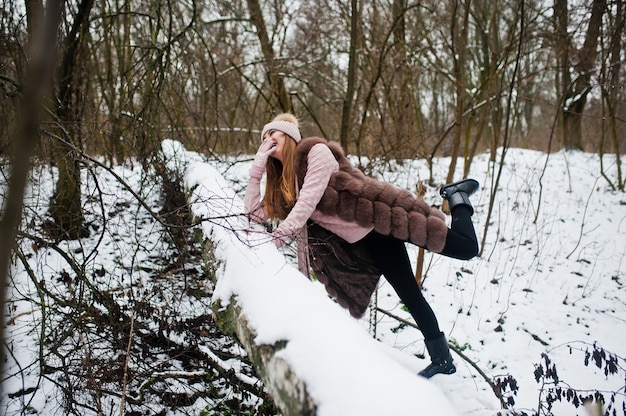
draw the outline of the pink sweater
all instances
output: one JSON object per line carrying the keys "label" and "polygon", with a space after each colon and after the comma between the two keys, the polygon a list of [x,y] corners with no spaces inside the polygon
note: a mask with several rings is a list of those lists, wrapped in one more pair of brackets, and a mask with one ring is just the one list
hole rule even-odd
{"label": "pink sweater", "polygon": [[[330,180],[331,175],[339,170],[339,166],[330,149],[324,144],[318,144],[312,147],[308,155],[308,168],[296,202],[292,210],[276,229],[275,233],[279,236],[295,237],[306,224],[307,220],[310,219],[350,243],[358,241],[367,235],[374,227],[363,227],[354,222],[348,222],[336,216],[325,215],[318,211],[316,207],[323,195]],[[246,211],[251,214],[251,218],[259,223],[268,219],[268,215],[261,203],[260,182],[265,168],[254,164],[250,171],[250,177],[245,194],[244,201]]]}

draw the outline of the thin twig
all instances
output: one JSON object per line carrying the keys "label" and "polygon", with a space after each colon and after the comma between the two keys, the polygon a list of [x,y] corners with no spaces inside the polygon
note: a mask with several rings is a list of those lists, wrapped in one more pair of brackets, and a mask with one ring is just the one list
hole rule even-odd
{"label": "thin twig", "polygon": [[596,187],[597,181],[598,183],[598,179],[597,177],[593,185],[587,199],[585,206],[581,223],[579,237],[575,246],[572,250],[566,257],[566,259],[569,259],[572,254],[576,251],[579,246],[582,239],[584,232],[583,234],[585,223],[585,221],[591,197],[593,194]]}
{"label": "thin twig", "polygon": [[134,332],[134,326],[135,316],[134,313],[131,317],[129,336],[129,338],[126,353],[126,357],[124,367],[123,379],[122,386],[122,394],[120,406],[120,416],[123,416],[124,414],[125,401],[127,396],[127,389],[128,373],[130,357],[131,350]]}

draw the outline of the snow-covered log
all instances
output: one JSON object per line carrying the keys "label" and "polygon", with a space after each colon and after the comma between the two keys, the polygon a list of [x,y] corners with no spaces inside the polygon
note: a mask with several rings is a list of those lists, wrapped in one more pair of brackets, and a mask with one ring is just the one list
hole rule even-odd
{"label": "snow-covered log", "polygon": [[416,375],[423,362],[385,346],[372,338],[361,324],[328,297],[321,284],[310,281],[297,271],[273,245],[261,228],[252,229],[243,213],[242,201],[218,172],[198,155],[186,151],[179,142],[166,141],[162,144],[164,153],[175,169],[183,170],[193,212],[196,217],[203,218],[203,234],[209,243],[216,279],[213,303],[215,314],[222,328],[235,333],[251,358],[257,372],[283,414],[336,416],[353,415],[456,415],[447,398],[435,385]]}
{"label": "snow-covered log", "polygon": [[291,368],[289,362],[282,358],[279,353],[286,345],[286,341],[278,341],[271,345],[258,345],[255,341],[256,335],[254,329],[250,326],[246,317],[242,312],[234,296],[226,308],[218,301],[213,304],[215,315],[219,326],[222,331],[235,335],[247,351],[248,355],[277,406],[286,415],[316,415],[316,407],[311,397],[307,391],[305,383],[297,377],[295,372]]}

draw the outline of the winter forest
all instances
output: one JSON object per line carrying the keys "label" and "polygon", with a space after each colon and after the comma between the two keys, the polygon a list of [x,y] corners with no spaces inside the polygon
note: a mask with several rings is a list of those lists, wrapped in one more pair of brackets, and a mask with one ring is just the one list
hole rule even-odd
{"label": "winter forest", "polygon": [[[440,0],[261,1],[4,0],[0,6],[0,274],[2,325],[0,414],[83,415],[509,415],[626,415],[626,202],[622,152],[626,151],[626,0]],[[418,279],[447,336],[459,372],[426,380],[416,375],[427,363],[422,335],[394,292],[382,278],[364,318],[354,319],[328,297],[318,283],[298,274],[293,244],[277,249],[243,217],[242,198],[263,125],[283,111],[297,115],[303,137],[320,136],[339,143],[352,163],[363,172],[410,191],[445,212],[438,188],[470,176],[480,181],[473,218],[481,252],[469,262],[448,259],[408,246]]]}

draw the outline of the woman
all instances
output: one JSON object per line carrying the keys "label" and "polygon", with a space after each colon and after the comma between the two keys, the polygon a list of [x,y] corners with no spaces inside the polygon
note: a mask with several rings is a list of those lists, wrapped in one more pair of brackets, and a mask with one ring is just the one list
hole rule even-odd
{"label": "woman", "polygon": [[[478,189],[478,182],[468,179],[442,187],[440,194],[449,202],[452,218],[451,228],[447,227],[444,214],[415,197],[409,192],[365,176],[349,163],[338,144],[316,137],[302,138],[298,128],[297,118],[285,112],[263,127],[261,137],[262,141],[252,165],[244,202],[251,219],[260,223],[268,220],[281,222],[271,235],[275,244],[279,248],[288,240],[298,237],[299,266],[308,276],[309,262],[316,278],[325,285],[328,292],[355,317],[363,316],[381,274],[387,279],[410,312],[424,336],[431,363],[418,374],[428,378],[436,374],[451,374],[456,371],[445,336],[440,330],[435,315],[416,282],[404,242],[409,242],[445,256],[467,260],[477,255],[478,245],[471,217],[474,211],[468,197]],[[266,175],[265,192],[261,200],[260,181],[265,171]]]}

